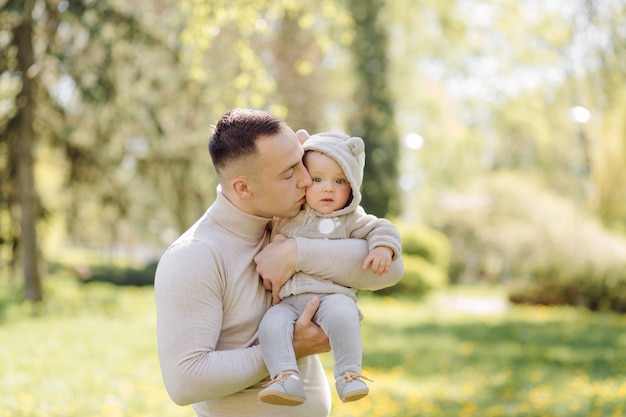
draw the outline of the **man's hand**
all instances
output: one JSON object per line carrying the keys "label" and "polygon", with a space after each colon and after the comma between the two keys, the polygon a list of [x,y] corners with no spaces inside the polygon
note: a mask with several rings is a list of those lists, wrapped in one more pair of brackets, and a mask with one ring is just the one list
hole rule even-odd
{"label": "man's hand", "polygon": [[273,300],[271,304],[276,304],[280,302],[279,293],[282,286],[294,275],[297,255],[297,246],[295,240],[291,239],[279,234],[273,237],[272,242],[267,245],[264,249],[255,256],[256,270],[263,281],[264,288],[272,293]]}
{"label": "man's hand", "polygon": [[323,329],[311,320],[319,308],[320,299],[314,295],[309,301],[295,324],[292,344],[297,359],[305,356],[327,352],[331,350],[329,339]]}

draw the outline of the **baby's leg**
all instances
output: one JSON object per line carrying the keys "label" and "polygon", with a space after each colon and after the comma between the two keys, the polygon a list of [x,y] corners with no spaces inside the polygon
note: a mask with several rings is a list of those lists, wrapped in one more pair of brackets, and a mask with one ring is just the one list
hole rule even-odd
{"label": "baby's leg", "polygon": [[280,372],[287,371],[298,371],[296,359],[292,344],[293,338],[294,324],[299,315],[295,308],[286,302],[282,302],[268,309],[259,326],[259,336],[260,346],[264,360],[273,380]]}
{"label": "baby's leg", "polygon": [[362,345],[360,328],[359,311],[354,300],[346,295],[340,294],[330,294],[322,297],[318,311],[314,319],[317,323],[325,331],[329,338],[333,354],[335,365],[335,377],[343,375],[347,372],[361,373],[362,363]]}

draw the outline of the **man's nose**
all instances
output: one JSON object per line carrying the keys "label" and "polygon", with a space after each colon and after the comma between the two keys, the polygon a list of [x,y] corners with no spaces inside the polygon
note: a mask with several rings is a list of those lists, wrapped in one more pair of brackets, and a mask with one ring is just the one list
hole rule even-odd
{"label": "man's nose", "polygon": [[312,179],[307,169],[303,167],[299,183],[300,188],[306,188],[312,185]]}

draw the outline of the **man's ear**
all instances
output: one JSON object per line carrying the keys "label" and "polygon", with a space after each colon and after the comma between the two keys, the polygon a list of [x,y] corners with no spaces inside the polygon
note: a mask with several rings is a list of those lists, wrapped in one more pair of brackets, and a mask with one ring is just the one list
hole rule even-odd
{"label": "man's ear", "polygon": [[249,187],[249,183],[248,179],[242,176],[232,178],[230,184],[231,188],[234,192],[239,198],[246,199],[250,197],[251,191]]}

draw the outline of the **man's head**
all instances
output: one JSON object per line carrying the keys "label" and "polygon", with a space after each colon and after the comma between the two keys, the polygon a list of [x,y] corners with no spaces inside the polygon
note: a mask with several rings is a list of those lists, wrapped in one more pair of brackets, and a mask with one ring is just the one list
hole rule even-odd
{"label": "man's head", "polygon": [[220,178],[234,170],[248,168],[247,161],[252,160],[257,152],[256,141],[260,136],[268,136],[277,134],[281,128],[282,121],[271,114],[260,110],[236,108],[224,114],[215,126],[209,141],[209,150],[212,161],[217,173]]}
{"label": "man's head", "polygon": [[290,217],[296,215],[304,201],[305,188],[312,182],[302,162],[303,150],[294,132],[280,119],[264,111],[248,109],[235,109],[226,113],[218,122],[209,141],[209,151],[220,182],[223,194],[234,204],[247,213],[268,218],[275,216]]}

